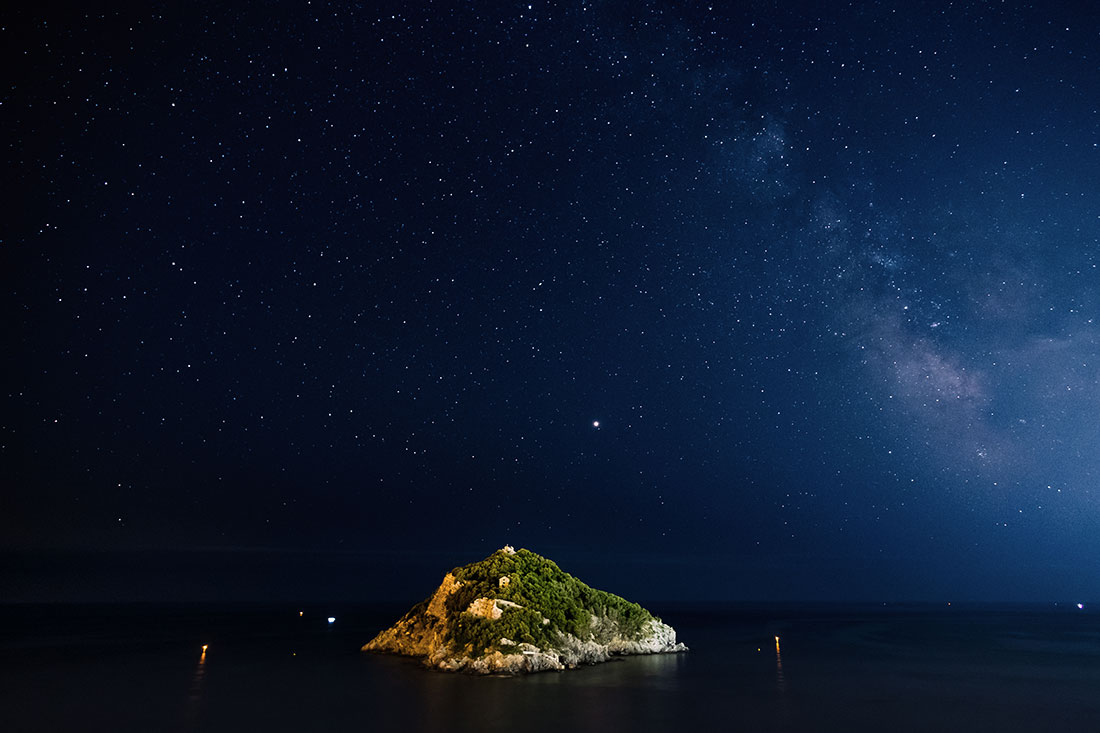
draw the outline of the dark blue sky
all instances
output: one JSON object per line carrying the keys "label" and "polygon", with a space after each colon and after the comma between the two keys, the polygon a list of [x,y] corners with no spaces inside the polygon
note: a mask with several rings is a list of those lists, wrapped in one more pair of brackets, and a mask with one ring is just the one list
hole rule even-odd
{"label": "dark blue sky", "polygon": [[1097,16],[1017,3],[690,4],[617,2],[337,5],[305,3],[157,4],[87,14],[24,8],[2,25],[6,213],[0,252],[3,304],[0,537],[8,599],[373,598],[368,577],[386,577],[391,597],[422,595],[447,568],[511,543],[546,554],[591,583],[638,598],[905,600],[1100,600],[1100,61]]}

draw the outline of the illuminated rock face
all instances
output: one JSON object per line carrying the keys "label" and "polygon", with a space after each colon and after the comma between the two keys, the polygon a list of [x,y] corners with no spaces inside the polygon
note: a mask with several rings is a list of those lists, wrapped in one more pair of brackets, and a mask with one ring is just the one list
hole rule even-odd
{"label": "illuminated rock face", "polygon": [[559,670],[606,661],[614,655],[663,653],[686,651],[687,647],[676,641],[676,631],[639,606],[607,592],[595,590],[560,570],[555,563],[527,550],[505,547],[482,561],[453,570],[430,597],[413,608],[393,626],[379,633],[362,650],[418,656],[429,666],[448,671],[515,674],[549,670]]}
{"label": "illuminated rock face", "polygon": [[494,620],[501,618],[506,608],[523,608],[518,604],[502,599],[478,598],[467,608],[467,612],[474,615]]}

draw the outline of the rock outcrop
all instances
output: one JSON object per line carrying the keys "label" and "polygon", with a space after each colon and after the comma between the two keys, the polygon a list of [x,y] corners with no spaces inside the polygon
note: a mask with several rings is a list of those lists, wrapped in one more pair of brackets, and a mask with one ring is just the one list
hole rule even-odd
{"label": "rock outcrop", "polygon": [[688,647],[676,641],[676,631],[638,605],[590,587],[560,570],[555,563],[530,551],[505,547],[482,561],[452,570],[429,598],[414,607],[393,626],[381,632],[363,647],[364,651],[386,652],[422,658],[428,666],[447,671],[513,674],[566,669],[603,662],[616,655],[664,653],[686,651]]}

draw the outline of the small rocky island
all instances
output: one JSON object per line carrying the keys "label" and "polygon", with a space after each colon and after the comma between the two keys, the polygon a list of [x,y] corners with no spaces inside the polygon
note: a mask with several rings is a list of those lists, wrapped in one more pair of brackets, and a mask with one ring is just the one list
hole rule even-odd
{"label": "small rocky island", "polygon": [[591,588],[560,569],[555,563],[528,550],[505,547],[483,560],[450,571],[432,596],[415,606],[393,626],[381,632],[361,649],[419,657],[431,668],[480,674],[514,674],[563,669],[603,662],[616,655],[664,653],[686,651],[688,647],[676,641],[676,631],[640,606],[613,594]]}

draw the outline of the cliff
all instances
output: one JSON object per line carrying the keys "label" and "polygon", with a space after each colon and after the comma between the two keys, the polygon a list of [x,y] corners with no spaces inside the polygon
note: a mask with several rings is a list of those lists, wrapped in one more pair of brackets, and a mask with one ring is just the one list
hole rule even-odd
{"label": "cliff", "polygon": [[527,550],[505,547],[481,561],[452,570],[429,598],[420,603],[363,647],[364,651],[386,652],[422,658],[427,665],[446,671],[515,674],[569,668],[606,661],[615,655],[687,651],[687,647],[677,642],[675,631],[635,603],[590,587],[562,571],[554,562]]}

